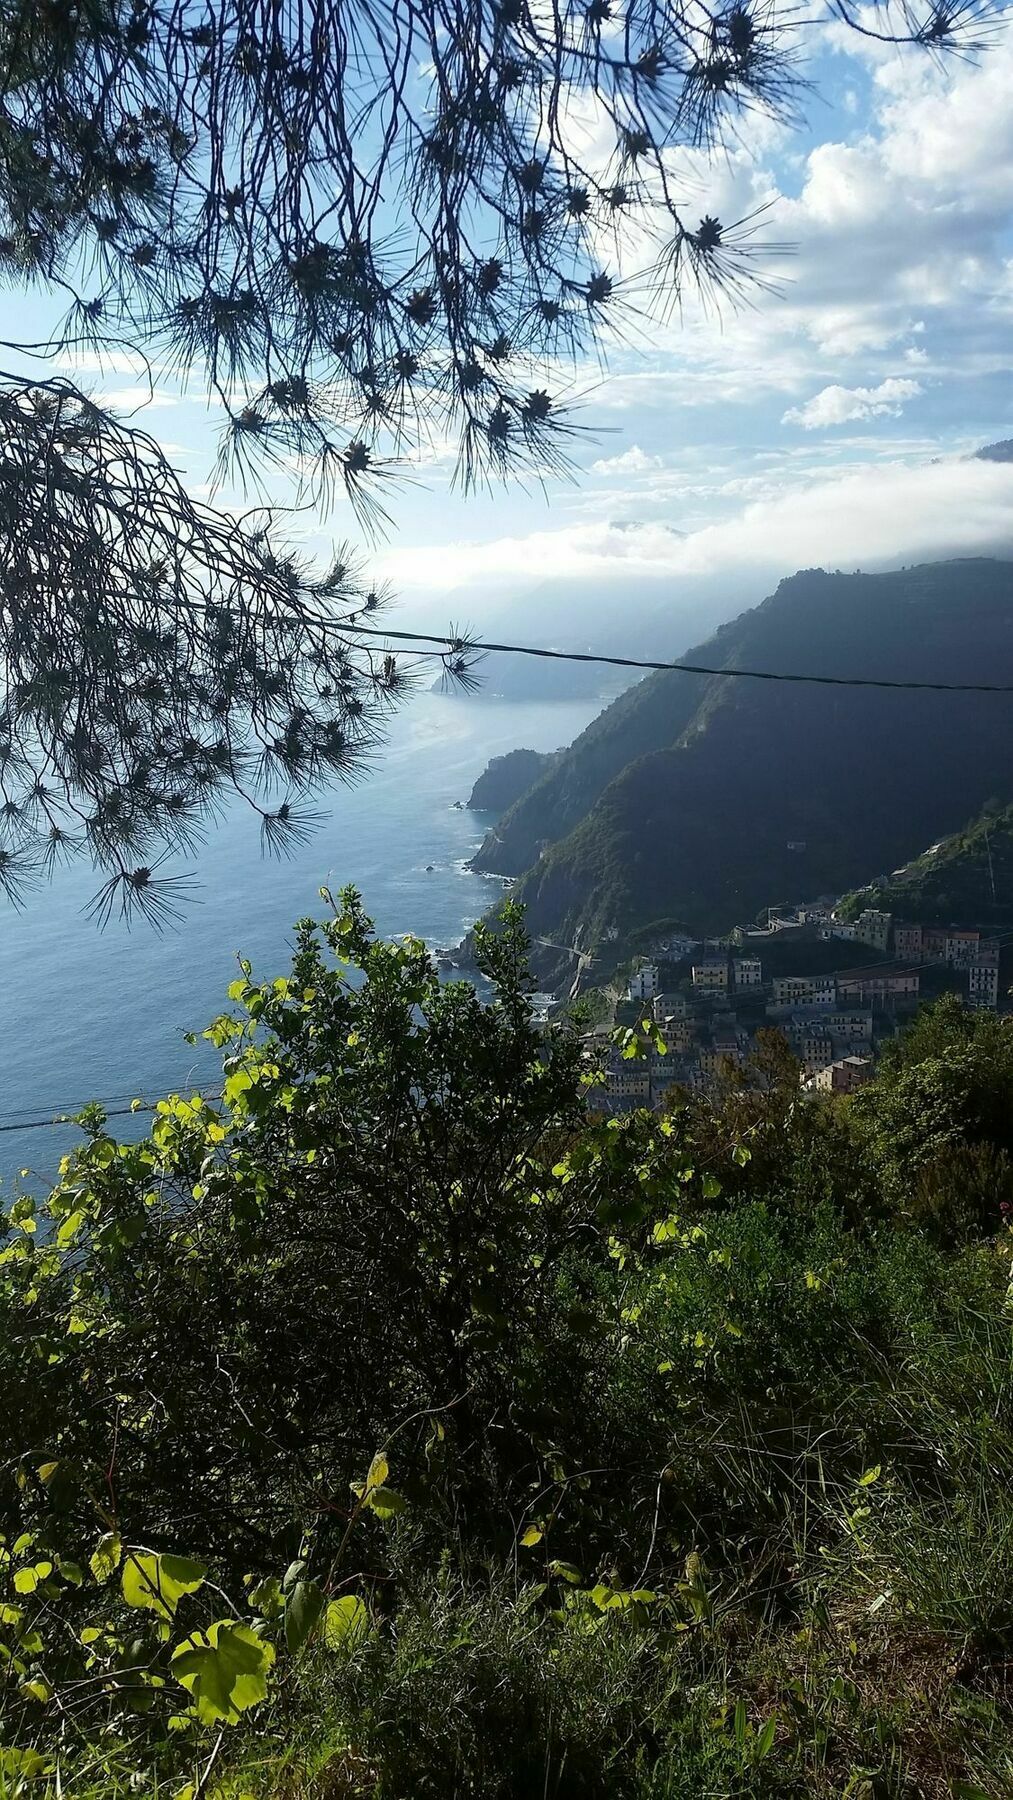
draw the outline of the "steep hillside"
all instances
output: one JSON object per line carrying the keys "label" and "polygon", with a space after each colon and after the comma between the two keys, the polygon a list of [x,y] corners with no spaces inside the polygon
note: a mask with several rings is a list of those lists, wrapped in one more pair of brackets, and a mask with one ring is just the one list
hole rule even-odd
{"label": "steep hillside", "polygon": [[[772,901],[845,889],[877,869],[893,869],[1012,786],[1013,698],[666,675],[648,679],[609,708],[499,824],[496,842],[483,845],[482,866],[511,874],[528,867],[518,889],[536,934],[591,948],[613,924],[622,932],[662,917],[708,933],[725,930]],[[895,680],[1013,682],[1013,563],[975,558],[872,576],[807,571],[788,580],[761,606],[724,629],[693,658],[732,667]]]}
{"label": "steep hillside", "polygon": [[518,749],[493,757],[474,785],[467,804],[470,809],[501,813],[514,804],[552,765],[560,752],[544,753],[525,748]]}
{"label": "steep hillside", "polygon": [[[690,722],[708,691],[708,678],[659,673],[648,677],[623,693],[599,715],[488,834],[473,861],[481,872],[517,876],[530,867],[545,843],[565,836],[585,815],[606,787],[633,759],[676,737]],[[706,644],[686,652],[686,660],[734,661],[739,620],[720,628]]]}
{"label": "steep hillside", "polygon": [[843,901],[840,909],[847,915],[856,915],[866,904],[892,911],[899,918],[910,917],[926,923],[971,922],[1003,931],[1013,929],[1013,806],[995,806],[987,808],[963,829],[937,843],[911,863],[896,871],[887,886],[856,891]]}

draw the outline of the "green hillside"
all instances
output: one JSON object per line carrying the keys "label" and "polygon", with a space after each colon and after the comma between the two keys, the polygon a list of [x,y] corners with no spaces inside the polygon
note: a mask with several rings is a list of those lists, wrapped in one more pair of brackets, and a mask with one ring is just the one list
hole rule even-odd
{"label": "green hillside", "polygon": [[493,757],[474,784],[467,803],[469,809],[501,813],[514,804],[552,765],[558,752],[545,753],[525,748],[519,748],[502,755]]}
{"label": "green hillside", "polygon": [[852,917],[866,905],[877,905],[902,918],[906,916],[928,923],[972,922],[999,930],[1013,929],[1013,806],[990,805],[963,829],[937,843],[911,863],[896,871],[886,887],[859,890],[842,901],[842,910]]}
{"label": "green hillside", "polygon": [[[538,936],[591,949],[616,925],[622,934],[661,916],[701,932],[722,932],[771,903],[849,888],[873,871],[894,869],[945,833],[954,832],[998,790],[1005,798],[1013,737],[1013,706],[1002,696],[795,684],[672,675],[655,676],[621,696],[502,820],[481,849],[478,866],[506,874],[524,873],[517,890]],[[782,582],[774,595],[715,636],[697,658],[737,668],[933,682],[1013,681],[1013,563],[970,558],[873,576],[807,571]]]}

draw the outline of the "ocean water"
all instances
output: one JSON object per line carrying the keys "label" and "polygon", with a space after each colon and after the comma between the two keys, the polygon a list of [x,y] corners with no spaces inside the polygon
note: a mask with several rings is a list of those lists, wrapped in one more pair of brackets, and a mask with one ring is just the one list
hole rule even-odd
{"label": "ocean water", "polygon": [[[0,978],[4,1026],[0,1039],[0,1128],[0,1176],[5,1194],[22,1168],[34,1171],[26,1186],[42,1187],[77,1134],[72,1128],[25,1129],[25,1123],[75,1111],[92,1098],[114,1106],[215,1079],[221,1065],[211,1047],[186,1045],[184,1031],[199,1031],[222,1008],[241,953],[265,976],[285,972],[295,919],[322,911],[318,888],[354,882],[383,937],[413,931],[434,945],[455,943],[502,889],[464,867],[489,823],[485,815],[455,810],[491,756],[519,746],[548,750],[569,742],[600,708],[595,701],[528,703],[420,692],[392,722],[389,740],[363,782],[319,802],[327,817],[309,844],[284,863],[261,857],[258,821],[239,803],[194,859],[178,858],[178,868],[196,867],[195,898],[179,928],[157,936],[143,920],[129,929],[114,920],[102,934],[81,913],[99,882],[91,867],[74,867],[31,895],[24,913],[5,905],[0,915]],[[133,1121],[117,1121],[127,1134]]]}

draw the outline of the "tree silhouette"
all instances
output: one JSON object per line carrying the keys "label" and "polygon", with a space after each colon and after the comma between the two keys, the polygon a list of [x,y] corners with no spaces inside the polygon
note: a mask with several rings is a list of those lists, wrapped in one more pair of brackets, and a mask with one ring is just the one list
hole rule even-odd
{"label": "tree silhouette", "polygon": [[[531,0],[6,0],[0,8],[0,271],[9,283],[61,295],[65,312],[51,342],[34,350],[132,348],[205,385],[226,408],[219,472],[256,481],[283,467],[318,505],[346,495],[367,531],[384,519],[383,490],[427,437],[456,433],[463,486],[516,470],[540,477],[562,466],[574,422],[552,387],[632,307],[673,306],[688,283],[735,296],[761,276],[757,220],[689,219],[675,197],[674,149],[714,145],[758,110],[792,120],[803,83],[795,65],[802,17],[764,4],[711,9],[695,0],[590,0],[549,6]],[[0,610],[0,883],[13,898],[32,874],[83,850],[104,872],[95,913],[144,911],[157,925],[174,915],[181,891],[164,857],[192,844],[230,787],[259,813],[266,849],[284,852],[308,830],[307,795],[357,768],[409,677],[400,663],[355,635],[356,620],[384,598],[361,584],[348,558],[317,579],[273,543],[273,530],[194,502],[152,439],[118,421],[68,382],[0,372],[0,528],[5,539]],[[917,43],[938,53],[983,39],[977,4],[833,11],[863,31]],[[466,644],[442,656],[451,675],[467,676]],[[639,276],[623,275],[621,249],[635,241]]]}

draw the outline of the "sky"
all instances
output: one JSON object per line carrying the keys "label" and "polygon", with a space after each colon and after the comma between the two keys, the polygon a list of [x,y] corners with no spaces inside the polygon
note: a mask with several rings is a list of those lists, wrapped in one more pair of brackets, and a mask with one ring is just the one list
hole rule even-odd
{"label": "sky", "polygon": [[[975,62],[947,60],[942,67],[914,48],[899,52],[827,23],[812,34],[803,128],[747,120],[725,152],[715,158],[684,152],[677,167],[688,212],[735,220],[763,208],[757,266],[778,283],[742,308],[709,309],[691,294],[667,320],[642,318],[625,340],[607,346],[607,369],[595,362],[566,375],[580,427],[574,477],[465,497],[453,488],[454,445],[437,445],[393,500],[394,531],[367,550],[367,566],[397,589],[401,622],[503,620],[515,599],[537,595],[545,583],[573,604],[575,643],[594,633],[581,608],[646,591],[661,605],[666,654],[690,642],[697,598],[729,616],[799,567],[876,567],[954,554],[1013,553],[1013,466],[974,461],[973,449],[1013,433],[1013,30]],[[157,375],[153,398],[127,357],[77,375],[162,442],[198,494],[207,495],[221,415]],[[296,533],[313,553],[358,534],[353,517],[338,510],[330,519],[300,516]],[[517,615],[530,637],[538,614],[529,606]],[[565,629],[554,614],[550,642]]]}

